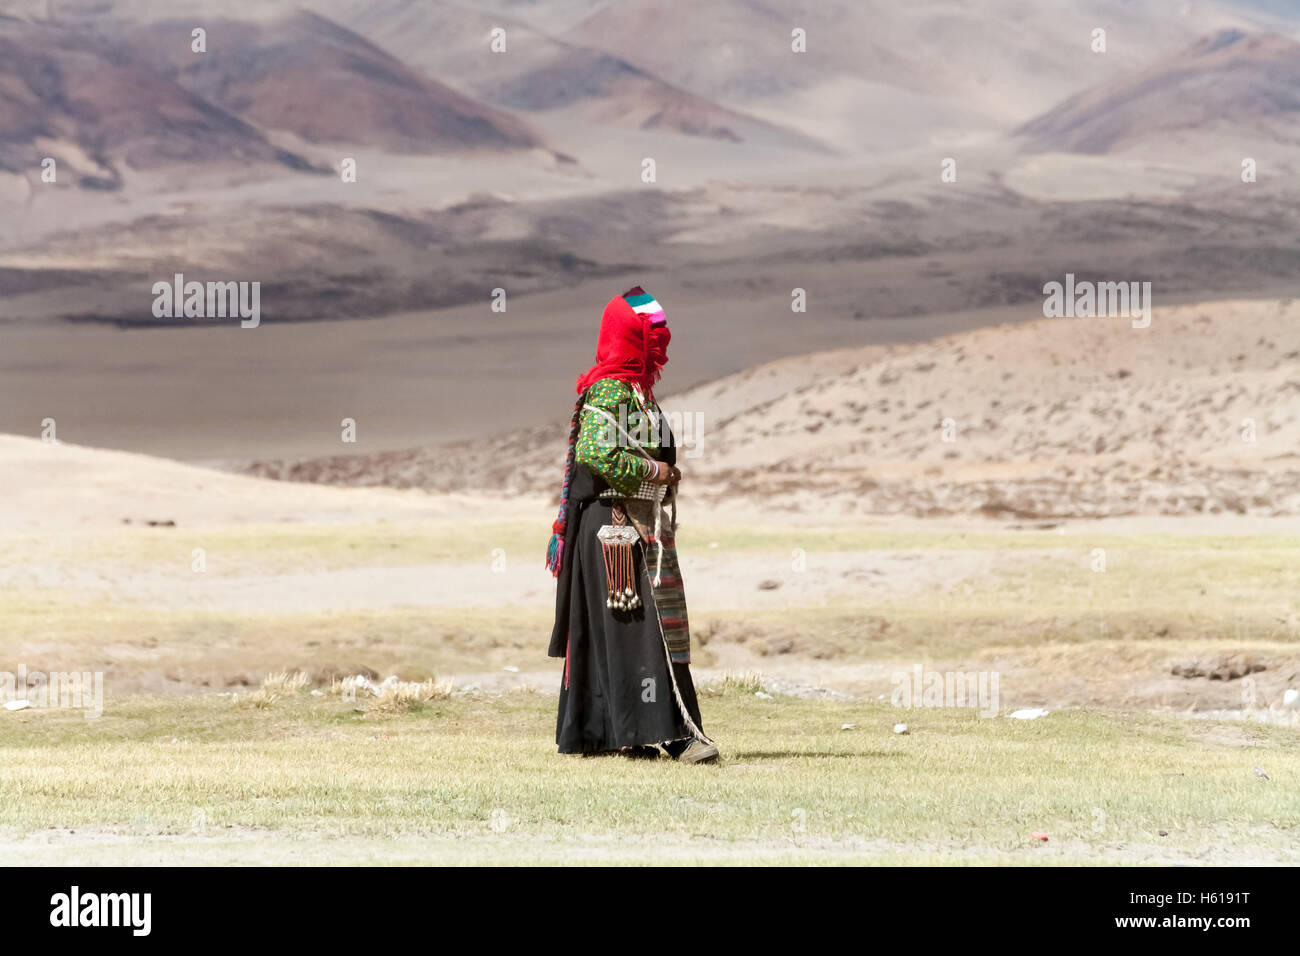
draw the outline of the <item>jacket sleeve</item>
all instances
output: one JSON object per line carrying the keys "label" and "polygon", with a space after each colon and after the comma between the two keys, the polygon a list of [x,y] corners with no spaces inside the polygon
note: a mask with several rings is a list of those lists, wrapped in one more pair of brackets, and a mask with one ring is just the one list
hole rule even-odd
{"label": "jacket sleeve", "polygon": [[[626,446],[618,429],[607,418],[589,409],[584,409],[580,415],[579,432],[575,447],[575,462],[588,467],[618,493],[629,496],[634,495],[645,477],[649,474],[651,466],[640,454]],[[634,408],[631,390],[621,382],[606,379],[594,384],[587,394],[586,403],[604,410],[617,422],[626,423],[630,408]]]}

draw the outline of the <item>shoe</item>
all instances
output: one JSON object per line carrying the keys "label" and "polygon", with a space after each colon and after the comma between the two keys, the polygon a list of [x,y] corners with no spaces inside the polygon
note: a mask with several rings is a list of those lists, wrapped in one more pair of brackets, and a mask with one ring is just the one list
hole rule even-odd
{"label": "shoe", "polygon": [[697,738],[692,740],[688,746],[676,758],[679,762],[691,764],[716,762],[719,758],[719,751],[716,745],[704,741]]}
{"label": "shoe", "polygon": [[636,745],[632,746],[624,747],[619,750],[620,755],[633,759],[657,759],[659,756],[659,751],[657,747],[649,745]]}

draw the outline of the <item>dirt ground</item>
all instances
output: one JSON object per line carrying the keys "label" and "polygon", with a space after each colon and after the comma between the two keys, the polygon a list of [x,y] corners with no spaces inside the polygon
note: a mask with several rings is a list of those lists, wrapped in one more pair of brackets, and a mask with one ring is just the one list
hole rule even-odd
{"label": "dirt ground", "polygon": [[1046,865],[1093,866],[1293,866],[1300,862],[1300,851],[1262,851],[1248,847],[1218,847],[1189,854],[1155,844],[1131,844],[1098,850],[1081,841],[1052,842],[1015,848],[938,842],[922,843],[868,839],[791,837],[778,840],[724,841],[701,835],[639,841],[631,848],[625,836],[605,834],[566,837],[485,833],[471,837],[430,837],[407,834],[368,838],[309,832],[288,834],[250,828],[223,828],[214,832],[171,835],[125,833],[97,828],[43,830],[31,833],[0,832],[0,855],[6,858],[36,860],[44,866],[268,866],[508,864],[519,860],[538,865],[893,865],[1000,866]]}

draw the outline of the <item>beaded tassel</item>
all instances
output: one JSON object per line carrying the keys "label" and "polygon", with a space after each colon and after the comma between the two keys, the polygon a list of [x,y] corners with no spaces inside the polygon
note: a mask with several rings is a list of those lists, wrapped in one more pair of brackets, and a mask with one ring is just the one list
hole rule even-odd
{"label": "beaded tassel", "polygon": [[612,510],[612,524],[603,526],[597,531],[597,537],[601,541],[607,581],[607,596],[606,607],[612,610],[631,611],[641,606],[641,601],[634,586],[635,566],[633,546],[640,539],[635,528],[626,523],[626,515],[619,507]]}

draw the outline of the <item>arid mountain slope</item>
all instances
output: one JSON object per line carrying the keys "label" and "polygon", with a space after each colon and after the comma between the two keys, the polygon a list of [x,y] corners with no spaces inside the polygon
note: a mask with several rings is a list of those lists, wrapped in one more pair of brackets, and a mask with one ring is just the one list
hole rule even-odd
{"label": "arid mountain slope", "polygon": [[1155,142],[1190,135],[1234,141],[1244,156],[1258,149],[1261,137],[1300,146],[1300,43],[1278,35],[1250,35],[1236,29],[1203,38],[1184,52],[1164,59],[1145,71],[1110,81],[1073,97],[1024,126],[1019,131],[1029,149],[1098,154],[1143,148]]}
{"label": "arid mountain slope", "polygon": [[64,182],[78,181],[86,187],[112,189],[120,185],[122,166],[145,170],[167,164],[203,164],[213,162],[269,163],[302,170],[310,166],[304,158],[273,146],[256,126],[191,92],[137,60],[89,35],[52,25],[0,18],[0,170],[36,175],[44,158],[53,157],[60,165]]}
{"label": "arid mountain slope", "polygon": [[[1134,329],[1128,319],[1052,319],[961,334],[926,344],[825,353],[769,364],[672,397],[663,403],[695,446],[683,452],[684,492],[707,499],[734,497],[797,510],[928,515],[979,514],[1039,519],[1137,514],[1290,514],[1300,507],[1300,303],[1288,300],[1231,302],[1157,309],[1149,329]],[[558,483],[565,436],[560,422],[548,428],[519,431],[488,441],[382,454],[248,465],[254,474],[328,483],[458,490],[499,488],[543,494]]]}
{"label": "arid mountain slope", "polygon": [[300,11],[274,21],[204,20],[210,39],[207,53],[195,56],[188,47],[189,21],[166,21],[122,28],[120,41],[142,59],[150,55],[180,85],[263,128],[288,131],[313,143],[350,143],[408,152],[474,149],[513,149],[540,146],[540,136],[516,118],[476,101],[419,72],[345,27],[312,12]]}

